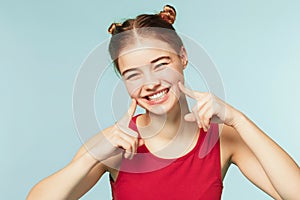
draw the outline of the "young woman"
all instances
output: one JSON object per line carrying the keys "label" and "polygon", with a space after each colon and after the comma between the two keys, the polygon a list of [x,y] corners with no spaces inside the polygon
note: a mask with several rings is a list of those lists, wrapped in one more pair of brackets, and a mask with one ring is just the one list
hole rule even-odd
{"label": "young woman", "polygon": [[[188,58],[182,42],[172,26],[175,20],[176,14],[175,9],[170,6],[165,6],[163,11],[158,14],[150,15],[141,15],[134,19],[127,20],[121,24],[112,24],[108,31],[113,35],[110,42],[109,50],[117,70],[122,77],[132,101],[128,113],[114,125],[100,132],[83,145],[70,163],[61,170],[38,183],[29,193],[27,200],[40,199],[77,199],[84,195],[101,177],[106,172],[110,172],[113,199],[201,199],[208,200],[221,198],[222,188],[222,181],[231,163],[237,165],[244,175],[258,187],[275,199],[299,199],[300,171],[298,166],[291,157],[241,112],[221,100],[212,94],[191,90],[184,85],[184,77],[183,72],[187,66]],[[196,102],[195,106],[189,111],[186,96],[193,98]],[[146,113],[134,116],[135,110],[137,105],[145,109]]]}

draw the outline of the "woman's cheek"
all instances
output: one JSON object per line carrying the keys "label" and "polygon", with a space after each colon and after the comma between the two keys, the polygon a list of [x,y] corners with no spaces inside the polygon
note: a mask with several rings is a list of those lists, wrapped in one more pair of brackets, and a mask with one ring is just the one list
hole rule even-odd
{"label": "woman's cheek", "polygon": [[162,78],[170,84],[172,85],[172,91],[178,99],[180,96],[180,90],[178,86],[178,82],[184,83],[184,79],[183,72],[181,72],[181,73],[176,70],[172,68],[167,69],[169,70],[165,70],[165,72],[161,74]]}
{"label": "woman's cheek", "polygon": [[140,99],[139,97],[141,88],[140,84],[136,83],[129,83],[131,84],[126,84],[126,86],[128,93],[132,99],[136,99],[137,103],[140,107],[145,108],[142,104],[141,105]]}
{"label": "woman's cheek", "polygon": [[130,97],[135,99],[138,98],[140,87],[141,89],[141,85],[137,82],[125,82],[125,84],[127,91],[130,96]]}
{"label": "woman's cheek", "polygon": [[184,79],[183,74],[172,68],[169,68],[163,71],[163,72],[158,75],[161,77],[158,77],[162,80],[164,80],[172,84],[172,85],[176,85],[177,87],[177,84],[180,80],[183,84]]}

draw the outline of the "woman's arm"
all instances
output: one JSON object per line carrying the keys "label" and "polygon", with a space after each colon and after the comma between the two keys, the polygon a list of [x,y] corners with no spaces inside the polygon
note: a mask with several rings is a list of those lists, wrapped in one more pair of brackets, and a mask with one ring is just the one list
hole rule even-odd
{"label": "woman's arm", "polygon": [[[277,144],[270,138],[261,130],[249,119],[245,115],[238,111],[234,110],[233,126],[232,126],[242,139],[243,141],[255,156],[256,157],[251,159],[257,159],[258,162],[254,168],[245,167],[244,164],[248,161],[244,159],[245,162],[237,161],[243,159],[242,156],[241,151],[237,151],[236,155],[233,155],[233,158],[239,167],[239,165],[244,169],[244,173],[255,176],[255,168],[259,168],[258,164],[260,164],[270,181],[279,195],[284,199],[299,199],[300,175],[300,171],[299,167],[291,157]],[[261,177],[257,177],[256,180],[260,180]],[[256,176],[260,176],[257,173]],[[252,164],[256,163],[254,161]]]}
{"label": "woman's arm", "polygon": [[74,199],[78,199],[88,191],[98,181],[105,171],[104,165],[99,162],[95,159],[88,153],[84,147],[81,147],[77,154],[75,156],[73,160],[65,167],[59,171],[52,175],[46,178],[33,187],[27,196],[27,200],[43,199],[44,200],[63,199],[67,199],[69,200]]}
{"label": "woman's arm", "polygon": [[[108,169],[106,165],[101,163],[107,162],[110,158],[116,158],[116,156],[124,153],[124,158],[132,159],[136,153],[137,147],[143,144],[143,140],[138,138],[138,134],[129,128],[129,124],[136,109],[137,102],[132,99],[132,103],[128,111],[118,123],[100,132],[87,141],[81,148],[71,162],[65,167],[59,171],[38,183],[30,192],[26,200],[42,199],[44,200],[51,199],[49,200],[58,199],[78,199],[88,191],[100,178],[103,174]],[[117,162],[114,159],[113,162]]]}
{"label": "woman's arm", "polygon": [[220,137],[221,145],[222,149],[222,153],[226,152],[230,158],[230,162],[236,165],[246,178],[259,188],[272,197],[277,200],[283,200],[275,189],[260,163],[254,154],[245,143],[237,131],[233,128],[229,126],[223,124],[219,125],[221,130]]}
{"label": "woman's arm", "polygon": [[[252,180],[261,180],[253,176],[266,175],[261,177],[264,177],[268,178],[271,184],[282,199],[299,200],[300,175],[300,171],[299,167],[289,155],[262,131],[250,120],[243,114],[211,93],[204,93],[191,90],[179,83],[179,87],[183,93],[196,100],[196,105],[193,107],[192,112],[185,115],[185,120],[190,121],[196,121],[199,127],[204,129],[204,131],[208,130],[209,126],[211,120],[221,122],[233,128],[238,134],[249,150],[248,150],[248,154],[243,153],[242,156],[237,156],[239,151],[233,152],[233,157],[238,165],[242,168],[244,173],[251,175]],[[251,170],[245,163],[247,162],[243,156],[252,155],[253,153],[251,165],[255,167]],[[256,174],[254,173],[253,169],[258,169],[260,173]],[[264,179],[260,184],[267,183],[268,179]]]}

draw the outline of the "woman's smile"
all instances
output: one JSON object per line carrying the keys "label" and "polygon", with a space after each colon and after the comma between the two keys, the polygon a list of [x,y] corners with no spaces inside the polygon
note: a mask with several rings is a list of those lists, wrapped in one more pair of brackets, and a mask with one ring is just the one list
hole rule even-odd
{"label": "woman's smile", "polygon": [[165,89],[160,90],[156,92],[146,96],[144,98],[147,104],[153,105],[157,104],[161,104],[168,100],[169,94],[169,88],[165,88]]}

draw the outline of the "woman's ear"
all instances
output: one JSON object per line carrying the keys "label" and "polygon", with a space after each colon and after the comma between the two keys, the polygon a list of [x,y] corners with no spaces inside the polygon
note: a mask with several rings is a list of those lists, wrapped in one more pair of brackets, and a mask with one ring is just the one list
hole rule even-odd
{"label": "woman's ear", "polygon": [[185,48],[186,47],[182,46],[180,52],[180,58],[184,69],[185,69],[188,63],[187,53]]}

